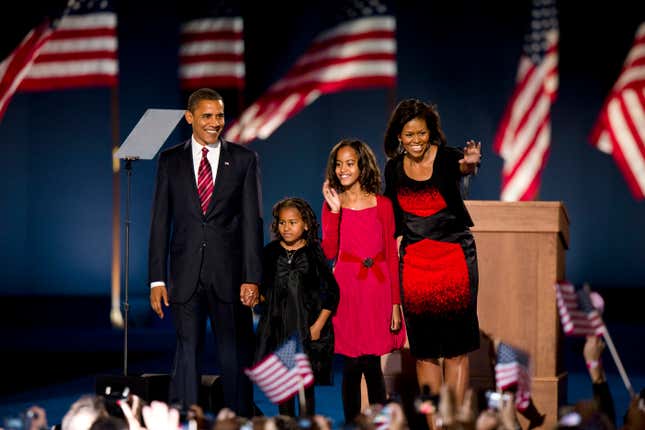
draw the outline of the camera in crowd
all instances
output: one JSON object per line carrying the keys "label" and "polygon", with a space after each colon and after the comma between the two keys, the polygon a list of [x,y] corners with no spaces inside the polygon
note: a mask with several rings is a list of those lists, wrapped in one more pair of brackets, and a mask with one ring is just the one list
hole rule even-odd
{"label": "camera in crowd", "polygon": [[4,430],[31,430],[33,426],[34,421],[39,418],[38,412],[32,409],[29,409],[20,414],[16,416],[10,416],[3,419]]}
{"label": "camera in crowd", "polygon": [[423,385],[421,394],[415,398],[414,403],[415,410],[419,413],[425,415],[434,414],[439,403],[440,394],[432,395],[430,393],[430,387],[427,385]]}
{"label": "camera in crowd", "polygon": [[503,404],[512,400],[512,396],[508,393],[502,393],[494,391],[488,390],[485,395],[486,395],[487,404],[489,409],[497,410],[501,410]]}
{"label": "camera in crowd", "polygon": [[129,403],[132,407],[132,399],[130,389],[129,387],[125,387],[121,390],[115,389],[110,386],[106,386],[103,394],[104,402],[107,413],[111,416],[117,417],[122,419],[126,419],[126,418],[119,404],[120,401],[124,401]]}

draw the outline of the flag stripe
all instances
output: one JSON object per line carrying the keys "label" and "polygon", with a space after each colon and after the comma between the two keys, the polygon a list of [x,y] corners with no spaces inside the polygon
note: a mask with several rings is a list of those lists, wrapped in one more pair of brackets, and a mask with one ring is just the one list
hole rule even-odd
{"label": "flag stripe", "polygon": [[206,61],[205,61],[201,61],[193,64],[185,64],[180,70],[180,77],[190,79],[201,78],[205,76],[217,76],[235,78],[244,78],[245,72],[243,64],[239,62]]}
{"label": "flag stripe", "polygon": [[393,16],[382,16],[358,17],[342,23],[320,33],[305,52],[294,64],[284,77],[272,85],[263,95],[244,111],[240,118],[231,125],[226,134],[226,138],[241,143],[247,143],[257,138],[266,139],[282,124],[310,104],[322,95],[351,89],[395,86],[397,71],[396,59],[395,20]]}
{"label": "flag stripe", "polygon": [[[204,62],[208,63],[212,61],[213,58],[211,53],[206,53],[204,54],[198,54],[185,56],[181,59],[182,63],[188,66],[194,63],[199,63]],[[233,64],[240,63],[244,61],[244,57],[242,55],[233,53],[218,53],[217,56],[218,62],[221,62],[225,64]]]}
{"label": "flag stripe", "polygon": [[354,78],[382,76],[389,77],[395,76],[396,72],[396,65],[395,61],[389,61],[352,61],[347,63],[335,64],[329,66],[325,66],[287,81],[283,81],[274,87],[274,91],[276,92],[311,84],[318,84],[338,82],[345,80]]}
{"label": "flag stripe", "polygon": [[[181,88],[187,90],[194,88],[208,87],[212,85],[213,77],[211,76],[203,76],[205,77],[191,78],[187,78],[181,79]],[[217,79],[219,87],[224,88],[243,88],[245,83],[244,78],[240,78],[228,76],[218,76]]]}
{"label": "flag stripe", "polygon": [[230,42],[236,42],[243,41],[243,36],[241,32],[233,30],[227,30],[223,31],[206,31],[198,33],[181,33],[181,41],[183,45],[213,40],[218,40]]}
{"label": "flag stripe", "polygon": [[87,74],[85,75],[79,75],[71,77],[64,77],[41,79],[33,79],[25,80],[20,86],[20,91],[46,91],[70,88],[102,87],[105,86],[115,86],[119,83],[116,75],[96,74]]}
{"label": "flag stripe", "polygon": [[[643,117],[643,101],[637,101],[633,90],[624,90],[621,95],[612,100],[607,108],[607,122],[612,140],[621,143],[614,147],[612,153],[634,196],[640,199],[644,198],[645,188],[645,161],[644,148],[645,140],[635,127],[630,126],[634,114],[642,125]],[[625,98],[632,98],[628,108],[625,102]]]}
{"label": "flag stripe", "polygon": [[539,130],[533,137],[535,140],[523,154],[521,162],[516,165],[512,173],[503,175],[502,181],[503,187],[501,195],[501,199],[505,201],[522,201],[531,200],[537,193],[539,185],[540,175],[544,167],[544,162],[548,156],[550,137],[550,122],[548,117],[545,117],[540,125]]}
{"label": "flag stripe", "polygon": [[494,140],[493,148],[504,160],[500,198],[506,201],[531,200],[536,198],[540,187],[542,173],[547,162],[551,143],[550,110],[557,96],[558,82],[558,43],[559,35],[555,2],[548,0],[542,1],[534,0],[532,14],[531,28],[525,37],[526,43],[518,67],[514,91],[505,110]]}
{"label": "flag stripe", "polygon": [[233,33],[235,34],[242,33],[243,29],[243,19],[240,17],[212,18],[206,17],[205,18],[195,19],[181,25],[181,33],[185,35],[194,34],[225,33]]}
{"label": "flag stripe", "polygon": [[631,192],[636,199],[641,200],[645,198],[645,21],[638,28],[634,42],[626,58],[622,71],[605,102],[598,119],[593,128],[590,138],[593,145],[598,149],[613,156],[614,160],[625,179]]}
{"label": "flag stripe", "polygon": [[354,52],[390,52],[394,53],[396,50],[396,44],[394,40],[395,35],[393,31],[385,30],[387,31],[373,31],[357,34],[350,34],[336,37],[320,42],[314,44],[296,64],[299,65],[314,61],[318,58],[323,58],[332,56],[336,56],[340,57],[350,55]]}
{"label": "flag stripe", "polygon": [[[91,86],[116,86],[118,79],[118,58],[117,54],[118,44],[116,30],[117,18],[115,12],[90,10],[86,13],[73,14],[74,8],[61,18],[50,39],[45,45],[19,88],[26,91],[40,91]],[[87,6],[92,7],[92,3],[78,2],[79,8]]]}
{"label": "flag stripe", "polygon": [[36,62],[46,61],[47,58],[56,58],[59,54],[61,56],[78,53],[92,53],[96,55],[111,53],[112,55],[117,52],[117,41],[113,34],[110,36],[97,36],[87,40],[77,39],[56,39],[52,38],[43,48]]}
{"label": "flag stripe", "polygon": [[391,53],[383,50],[379,52],[369,52],[365,51],[362,53],[357,52],[351,56],[344,52],[339,52],[337,56],[334,57],[332,52],[327,58],[320,58],[315,61],[309,62],[289,73],[288,77],[291,78],[313,71],[319,68],[349,63],[357,61],[380,61],[384,60],[396,64],[396,56],[394,52]]}
{"label": "flag stripe", "polygon": [[200,40],[182,44],[180,48],[181,61],[186,61],[205,55],[218,54],[218,60],[220,55],[234,55],[234,58],[243,61],[244,45],[242,41],[224,41]]}
{"label": "flag stripe", "polygon": [[98,57],[108,60],[118,60],[118,55],[116,51],[82,51],[70,52],[59,54],[46,54],[41,52],[33,64],[44,64],[54,62],[82,60],[92,60]]}
{"label": "flag stripe", "polygon": [[1,120],[7,108],[11,98],[15,93],[28,73],[35,59],[44,45],[51,36],[52,32],[48,22],[45,22],[40,25],[28,33],[17,48],[4,60],[0,64],[0,118]]}
{"label": "flag stripe", "polygon": [[243,19],[239,17],[205,17],[189,21],[181,26],[181,43],[179,51],[179,68],[178,73],[181,87],[188,90],[202,87],[231,88],[243,89],[245,82],[244,45],[243,34]]}
{"label": "flag stripe", "polygon": [[321,33],[314,41],[314,46],[324,43],[324,41],[347,35],[374,34],[374,32],[389,32],[393,37],[396,27],[396,22],[393,16],[386,15],[382,16],[365,17],[343,23]]}

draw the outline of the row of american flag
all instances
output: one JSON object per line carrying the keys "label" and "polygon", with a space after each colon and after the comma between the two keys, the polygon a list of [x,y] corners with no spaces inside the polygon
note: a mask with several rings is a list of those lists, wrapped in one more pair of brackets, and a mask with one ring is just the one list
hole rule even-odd
{"label": "row of american flag", "polygon": [[[242,143],[268,138],[279,126],[325,94],[361,88],[395,88],[397,76],[396,45],[396,20],[393,12],[383,0],[343,0],[333,4],[329,19],[321,19],[321,30],[287,72],[243,111],[227,130],[225,138]],[[43,91],[88,86],[116,86],[118,82],[118,58],[117,15],[109,0],[71,0],[60,19],[44,22],[29,32],[17,48],[0,63],[0,121],[14,93],[21,91]],[[555,0],[534,0],[518,68],[515,87],[494,138],[494,150],[503,160],[501,199],[508,201],[535,200],[538,196],[541,179],[551,148],[551,109],[558,92],[558,55],[559,27]],[[645,22],[638,27],[632,48],[590,134],[590,141],[596,148],[611,155],[625,178],[634,197],[639,200],[645,199]],[[180,86],[186,90],[207,86],[218,89],[231,88],[243,91],[245,85],[244,24],[239,5],[227,0],[212,0],[203,17],[186,21],[181,25],[178,74]]]}

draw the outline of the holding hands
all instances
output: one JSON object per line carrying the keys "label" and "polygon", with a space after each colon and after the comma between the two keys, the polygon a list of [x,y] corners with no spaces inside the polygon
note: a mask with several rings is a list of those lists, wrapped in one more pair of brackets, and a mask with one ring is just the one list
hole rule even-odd
{"label": "holding hands", "polygon": [[322,193],[326,201],[330,208],[332,213],[339,213],[341,208],[341,203],[340,198],[336,190],[331,187],[329,183],[329,180],[325,180],[323,184]]}
{"label": "holding hands", "polygon": [[257,284],[247,283],[242,283],[240,290],[240,300],[243,305],[251,307],[256,306],[259,302],[259,290]]}

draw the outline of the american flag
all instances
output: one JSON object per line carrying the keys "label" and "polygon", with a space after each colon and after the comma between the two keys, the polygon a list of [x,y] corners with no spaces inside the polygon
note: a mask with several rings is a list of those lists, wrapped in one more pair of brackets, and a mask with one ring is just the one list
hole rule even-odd
{"label": "american flag", "polygon": [[264,358],[251,368],[244,370],[250,379],[258,385],[270,401],[276,404],[288,399],[298,392],[300,387],[305,388],[309,386],[315,381],[308,357],[303,351],[297,335],[293,335],[274,352]]}
{"label": "american flag", "polygon": [[41,49],[18,90],[42,91],[91,86],[116,86],[118,77],[117,38],[117,17],[109,0],[75,0],[70,2],[65,12],[58,22],[54,24],[54,30],[48,40]]}
{"label": "american flag", "polygon": [[601,318],[600,312],[593,306],[589,292],[587,288],[576,289],[571,283],[565,282],[555,283],[557,306],[563,328],[565,334],[571,336],[581,336],[602,335],[604,332],[604,324]]}
{"label": "american flag", "polygon": [[512,387],[516,387],[515,398],[516,408],[521,411],[526,410],[530,403],[530,385],[531,380],[529,366],[530,366],[529,355],[525,352],[513,347],[507,343],[500,342],[497,348],[497,359],[495,367],[496,386],[498,390],[507,390]]}
{"label": "american flag", "polygon": [[395,87],[397,69],[396,60],[395,18],[382,0],[345,0],[338,2],[324,3],[327,10],[332,8],[333,18],[315,38],[283,78],[274,83],[264,94],[243,112],[226,133],[226,139],[246,143],[258,138],[266,139],[284,122],[315,101],[321,95],[353,89],[373,87]]}
{"label": "american flag", "polygon": [[243,20],[237,3],[224,0],[216,0],[203,3],[205,8],[198,16],[187,20],[182,24],[180,32],[181,42],[179,53],[179,78],[182,89],[189,90],[204,87],[244,89],[245,80],[244,47],[243,32]]}
{"label": "american flag", "polygon": [[517,74],[515,88],[496,135],[493,148],[504,160],[502,178],[501,201],[522,201],[535,199],[538,193],[542,173],[549,153],[551,141],[550,111],[557,94],[558,84],[558,44],[559,34],[556,4],[555,0],[533,0],[530,28],[525,37]]}
{"label": "american flag", "polygon": [[639,200],[645,198],[645,21],[638,28],[633,45],[627,56],[621,73],[606,101],[592,132],[591,137],[592,144],[602,151],[612,155],[627,182],[630,189],[635,198]]}
{"label": "american flag", "polygon": [[0,64],[0,120],[1,120],[13,95],[16,91],[25,77],[42,47],[50,37],[52,32],[49,22],[45,21],[40,25],[29,32],[21,42],[19,46],[5,59]]}

